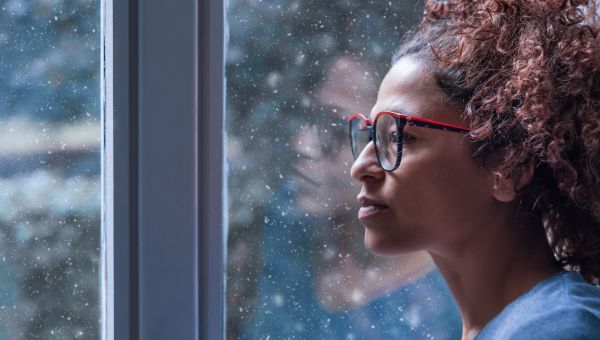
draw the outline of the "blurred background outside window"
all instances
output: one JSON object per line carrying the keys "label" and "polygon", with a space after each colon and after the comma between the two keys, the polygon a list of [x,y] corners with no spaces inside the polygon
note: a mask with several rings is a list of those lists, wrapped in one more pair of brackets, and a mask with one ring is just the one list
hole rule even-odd
{"label": "blurred background outside window", "polygon": [[[348,174],[352,162],[343,117],[355,112],[369,113],[378,85],[390,65],[390,58],[405,32],[416,25],[422,9],[421,1],[230,0],[227,15],[230,38],[226,56],[229,207],[227,282],[227,339],[345,339],[384,338],[439,339],[459,337],[460,319],[445,284],[424,253],[385,258],[371,256],[362,244],[362,229],[356,218],[355,194],[359,191]],[[96,339],[99,335],[100,171],[100,3],[96,0],[0,0],[0,97],[0,324],[0,339]]]}
{"label": "blurred background outside window", "polygon": [[357,211],[356,196],[360,188],[351,179],[349,173],[352,160],[344,117],[357,112],[368,114],[375,101],[379,83],[390,66],[390,60],[404,33],[418,24],[422,10],[422,1],[402,1],[230,0],[227,15],[230,38],[226,54],[227,104],[228,193],[229,207],[227,282],[227,339],[453,339],[461,337],[461,324],[457,309],[443,280],[424,252],[389,258],[376,257],[368,253],[363,243],[363,229],[356,217]]}
{"label": "blurred background outside window", "polygon": [[0,340],[25,339],[97,339],[99,335],[99,273],[101,192],[100,185],[100,0],[0,0],[0,315]]}

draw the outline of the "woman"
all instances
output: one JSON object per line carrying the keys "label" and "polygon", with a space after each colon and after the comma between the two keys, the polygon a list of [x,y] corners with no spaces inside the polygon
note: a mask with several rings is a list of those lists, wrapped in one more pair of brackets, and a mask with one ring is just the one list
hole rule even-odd
{"label": "woman", "polygon": [[596,338],[600,332],[600,289],[591,284],[600,283],[600,57],[600,40],[595,1],[546,1],[490,0],[486,1],[428,1],[421,29],[402,46],[382,84],[369,118],[357,114],[351,118],[352,147],[356,158],[350,174],[362,186],[357,198],[361,206],[358,215],[365,226],[365,244],[374,253],[387,255],[427,250],[447,282],[459,306],[463,322],[463,339],[563,339]]}
{"label": "woman", "polygon": [[317,85],[313,101],[315,109],[310,123],[300,128],[292,143],[294,154],[299,155],[294,176],[277,188],[266,211],[261,237],[263,253],[257,284],[257,300],[255,309],[242,331],[241,339],[260,339],[269,336],[273,339],[297,338],[302,339],[404,339],[418,340],[458,338],[461,332],[459,315],[448,288],[438,272],[433,270],[430,257],[422,251],[387,258],[370,256],[357,243],[355,216],[348,216],[349,204],[355,186],[348,178],[349,169],[338,165],[352,163],[342,118],[350,113],[352,108],[368,108],[372,103],[377,87],[374,78],[364,76],[375,73],[348,55],[340,53],[326,63],[323,80]]}

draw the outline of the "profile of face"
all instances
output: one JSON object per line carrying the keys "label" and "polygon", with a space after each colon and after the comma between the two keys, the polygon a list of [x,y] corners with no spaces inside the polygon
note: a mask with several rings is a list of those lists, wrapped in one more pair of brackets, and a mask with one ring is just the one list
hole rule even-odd
{"label": "profile of face", "polygon": [[363,65],[346,55],[342,55],[337,57],[330,63],[323,81],[318,86],[314,100],[314,106],[320,108],[312,113],[317,116],[318,124],[309,124],[302,126],[295,138],[293,148],[299,154],[299,160],[296,164],[296,176],[295,180],[299,187],[298,204],[305,211],[320,217],[329,216],[337,210],[343,211],[346,215],[352,205],[349,199],[354,195],[356,188],[350,177],[349,170],[353,160],[348,141],[347,124],[343,119],[354,113],[364,110],[372,105],[377,85],[371,72]]}
{"label": "profile of face", "polygon": [[[426,250],[432,253],[450,247],[457,248],[478,233],[477,227],[483,227],[498,209],[498,202],[490,192],[491,173],[475,163],[472,157],[472,149],[467,136],[463,134],[407,125],[404,130],[405,139],[400,166],[392,172],[386,172],[379,166],[374,144],[370,143],[361,151],[351,168],[351,174],[361,187],[357,199],[360,205],[359,217],[365,228],[365,245],[374,253],[384,255],[400,254],[420,250]],[[370,113],[371,120],[378,112],[389,111],[464,127],[470,125],[461,115],[463,109],[450,102],[436,83],[427,62],[412,56],[402,58],[392,66],[380,86],[377,100]]]}
{"label": "profile of face", "polygon": [[[391,290],[409,283],[429,272],[432,266],[429,256],[424,251],[390,257],[375,257],[364,251],[361,225],[351,213],[357,207],[353,201],[358,187],[351,178],[350,171],[353,159],[350,147],[347,121],[339,121],[342,117],[347,118],[357,112],[367,112],[372,105],[376,94],[377,84],[373,73],[364,65],[347,56],[341,56],[334,59],[327,70],[325,79],[318,87],[316,102],[325,109],[315,112],[323,116],[319,124],[306,125],[299,130],[293,146],[298,155],[295,180],[299,189],[297,203],[304,211],[322,219],[320,236],[315,236],[314,240],[318,245],[317,249],[324,249],[316,259],[316,281],[317,291],[325,308],[332,310],[360,305],[380,296]],[[342,130],[340,134],[330,134],[324,139],[323,133],[331,133],[333,129]],[[341,257],[331,255],[347,254]]]}

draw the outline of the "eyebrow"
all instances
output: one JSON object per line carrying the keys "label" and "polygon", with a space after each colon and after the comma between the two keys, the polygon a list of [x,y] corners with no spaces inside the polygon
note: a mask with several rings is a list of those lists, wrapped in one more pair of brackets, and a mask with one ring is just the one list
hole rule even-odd
{"label": "eyebrow", "polygon": [[[410,112],[403,109],[401,109],[397,107],[394,107],[390,110],[382,110],[379,112],[384,111],[389,111],[393,112],[410,116],[416,116],[415,113],[416,112]],[[421,118],[420,116],[419,118]]]}

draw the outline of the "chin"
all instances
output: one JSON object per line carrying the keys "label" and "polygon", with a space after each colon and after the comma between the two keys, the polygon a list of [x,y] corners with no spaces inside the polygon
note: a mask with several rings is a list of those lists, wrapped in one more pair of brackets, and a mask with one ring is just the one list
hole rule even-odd
{"label": "chin", "polygon": [[392,256],[397,255],[402,253],[402,251],[398,249],[389,239],[387,240],[377,237],[375,237],[367,232],[365,235],[364,243],[367,249],[372,253],[379,256]]}
{"label": "chin", "polygon": [[378,235],[367,230],[366,229],[364,240],[365,247],[372,253],[379,256],[393,256],[415,252],[422,249],[414,249],[416,248],[414,244],[405,244],[406,238],[402,240],[398,240],[393,238],[388,235]]}
{"label": "chin", "polygon": [[322,201],[315,199],[315,195],[311,195],[303,193],[297,198],[298,205],[302,210],[310,214],[317,216],[325,216],[329,213],[329,208],[324,205]]}

